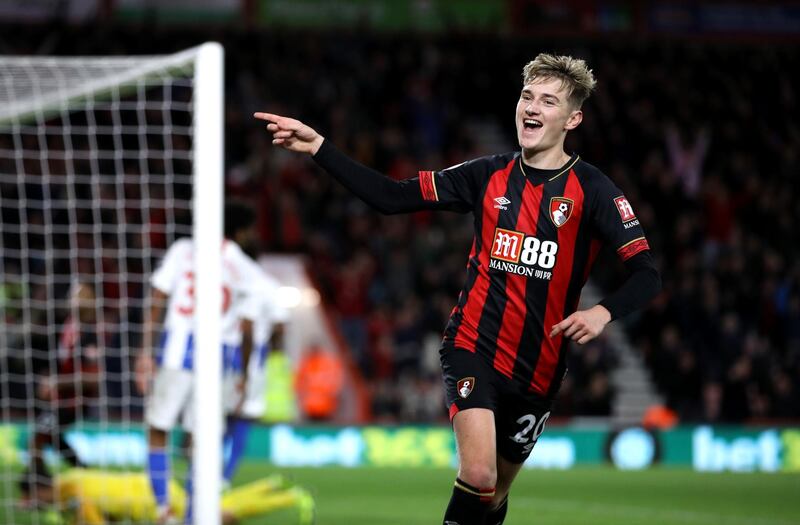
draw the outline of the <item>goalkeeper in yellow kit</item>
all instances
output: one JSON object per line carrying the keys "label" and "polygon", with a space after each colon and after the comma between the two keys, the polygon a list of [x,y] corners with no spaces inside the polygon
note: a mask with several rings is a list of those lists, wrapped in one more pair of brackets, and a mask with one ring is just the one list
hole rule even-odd
{"label": "goalkeeper in yellow kit", "polygon": [[[50,483],[42,479],[34,489],[38,503],[52,503],[67,519],[67,523],[86,525],[102,525],[108,522],[123,520],[150,523],[155,522],[158,510],[145,472],[114,472],[90,469],[73,469],[57,475]],[[314,518],[314,504],[312,496],[306,490],[296,486],[287,487],[282,477],[275,475],[234,488],[223,494],[221,503],[223,524],[232,525],[243,519],[285,509],[298,508],[300,525],[311,524]],[[186,507],[186,496],[182,486],[170,479],[169,487],[170,503],[174,517],[182,522]],[[31,487],[23,483],[21,487],[23,499],[31,494]]]}

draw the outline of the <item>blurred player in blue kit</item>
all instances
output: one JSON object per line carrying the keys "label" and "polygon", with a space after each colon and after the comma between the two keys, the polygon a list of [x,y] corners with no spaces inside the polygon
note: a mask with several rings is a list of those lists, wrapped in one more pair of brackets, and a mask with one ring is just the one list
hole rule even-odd
{"label": "blurred player in blue kit", "polygon": [[[142,350],[136,361],[136,383],[140,392],[147,394],[145,417],[148,428],[148,473],[158,510],[158,523],[174,522],[174,512],[170,505],[168,487],[171,469],[167,447],[169,433],[179,421],[190,436],[193,428],[193,411],[194,311],[195,305],[194,248],[192,239],[185,238],[174,241],[151,278],[152,289],[149,309],[146,313]],[[240,317],[243,303],[251,299],[256,289],[251,285],[260,279],[257,264],[245,254],[238,243],[246,242],[255,215],[250,208],[238,203],[229,203],[225,208],[225,239],[221,248],[223,266],[222,341],[230,347],[223,349],[223,354],[231,354],[233,346],[240,346],[245,360],[249,360],[252,343],[252,321]],[[188,474],[185,489],[190,499],[185,519],[191,520],[192,475]],[[155,344],[155,336],[166,312],[159,346]],[[151,354],[153,348],[159,348],[156,355]],[[241,380],[246,383],[247,374]]]}

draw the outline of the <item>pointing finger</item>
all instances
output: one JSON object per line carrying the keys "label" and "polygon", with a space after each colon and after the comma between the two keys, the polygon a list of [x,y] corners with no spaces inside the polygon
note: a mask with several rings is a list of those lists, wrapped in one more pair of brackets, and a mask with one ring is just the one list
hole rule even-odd
{"label": "pointing finger", "polygon": [[298,130],[302,125],[302,123],[294,119],[270,113],[264,113],[258,112],[253,114],[255,118],[267,121],[272,123],[280,129]]}
{"label": "pointing finger", "polygon": [[278,122],[286,118],[279,115],[270,113],[260,112],[256,112],[252,115],[256,118],[262,120],[274,122]]}

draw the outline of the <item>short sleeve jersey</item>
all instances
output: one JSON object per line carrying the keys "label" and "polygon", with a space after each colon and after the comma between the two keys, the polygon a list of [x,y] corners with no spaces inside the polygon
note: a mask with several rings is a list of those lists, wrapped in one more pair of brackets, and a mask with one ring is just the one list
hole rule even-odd
{"label": "short sleeve jersey", "polygon": [[523,165],[519,152],[480,158],[440,171],[421,171],[418,180],[423,198],[436,207],[474,214],[475,235],[467,266],[466,282],[445,331],[444,345],[478,353],[487,359],[497,371],[539,395],[551,397],[556,394],[566,370],[568,340],[561,335],[549,338],[551,327],[576,310],[582,289],[601,246],[611,245],[623,261],[649,248],[639,221],[624,194],[599,170],[575,155],[559,170],[539,170]]}
{"label": "short sleeve jersey", "polygon": [[[191,369],[193,364],[193,320],[195,305],[195,281],[193,265],[193,241],[187,238],[178,240],[170,246],[163,260],[151,277],[151,285],[169,296],[169,300],[162,339],[162,350],[159,360],[162,367]],[[241,304],[253,293],[252,280],[252,268],[256,263],[243,252],[235,242],[225,240],[222,247],[222,258],[223,304],[221,305],[222,319],[222,342],[237,342],[241,339],[240,316]]]}

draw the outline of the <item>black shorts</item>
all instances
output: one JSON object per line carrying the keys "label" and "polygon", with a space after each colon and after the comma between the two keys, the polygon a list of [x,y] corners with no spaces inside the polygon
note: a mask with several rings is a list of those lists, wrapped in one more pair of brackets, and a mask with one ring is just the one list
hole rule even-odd
{"label": "black shorts", "polygon": [[446,399],[451,421],[457,412],[472,408],[485,408],[494,412],[497,447],[497,451],[500,456],[513,463],[523,463],[530,454],[538,438],[543,432],[551,411],[552,400],[530,392],[523,387],[497,371],[481,356],[476,353],[446,346],[440,352]]}

